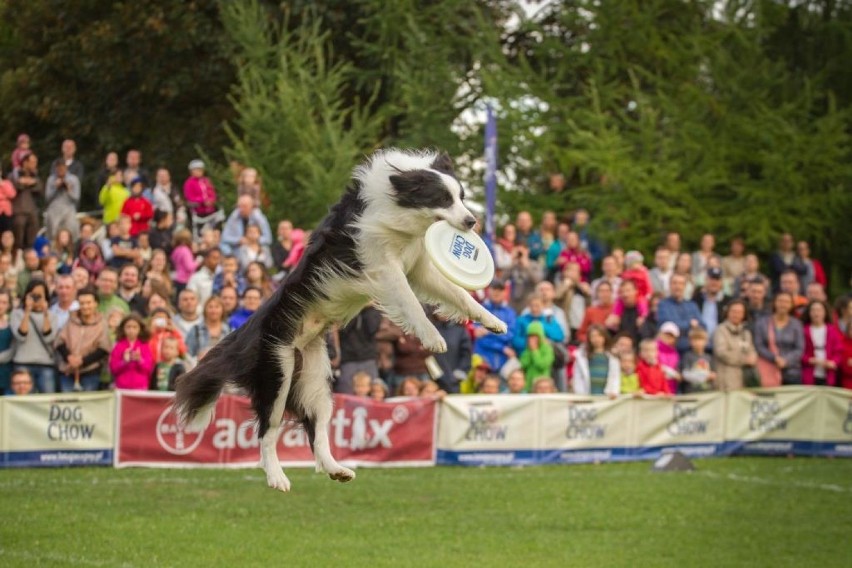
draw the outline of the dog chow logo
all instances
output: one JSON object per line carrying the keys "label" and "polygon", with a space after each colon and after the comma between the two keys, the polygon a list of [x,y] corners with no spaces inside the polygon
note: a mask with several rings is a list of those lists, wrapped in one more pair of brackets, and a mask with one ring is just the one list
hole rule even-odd
{"label": "dog chow logo", "polygon": [[566,438],[570,440],[598,440],[602,439],[606,436],[607,426],[597,422],[597,409],[593,407],[585,407],[577,405],[572,405],[568,407],[568,425],[566,431]]}
{"label": "dog chow logo", "polygon": [[471,404],[468,410],[468,417],[469,423],[467,431],[465,435],[465,440],[472,441],[500,441],[505,440],[507,436],[508,426],[501,424],[499,410],[490,403]]}
{"label": "dog chow logo", "polygon": [[709,426],[709,420],[701,420],[699,414],[699,409],[697,405],[686,403],[675,403],[672,410],[673,416],[666,429],[669,434],[674,437],[683,436],[693,436],[706,434]]}
{"label": "dog chow logo", "polygon": [[469,260],[477,260],[479,253],[478,248],[472,243],[459,234],[455,234],[452,244],[451,252],[454,257],[459,260],[463,258]]}
{"label": "dog chow logo", "polygon": [[765,432],[782,431],[787,429],[788,423],[787,419],[779,416],[781,410],[781,406],[776,400],[762,399],[756,399],[751,404],[750,411],[749,430],[757,432]]}
{"label": "dog chow logo", "polygon": [[173,455],[181,456],[186,455],[194,451],[202,441],[204,429],[194,428],[190,426],[185,428],[178,423],[177,417],[170,405],[162,412],[157,421],[156,426],[156,436],[159,444],[165,451]]}

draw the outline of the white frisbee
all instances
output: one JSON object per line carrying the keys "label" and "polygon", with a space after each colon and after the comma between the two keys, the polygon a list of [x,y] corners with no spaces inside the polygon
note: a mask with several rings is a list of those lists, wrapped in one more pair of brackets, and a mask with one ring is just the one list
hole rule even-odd
{"label": "white frisbee", "polygon": [[425,235],[425,246],[427,252],[437,268],[444,276],[454,283],[468,290],[477,290],[485,288],[494,279],[494,263],[491,255],[484,241],[474,231],[461,231],[455,228],[446,221],[438,221],[430,226]]}

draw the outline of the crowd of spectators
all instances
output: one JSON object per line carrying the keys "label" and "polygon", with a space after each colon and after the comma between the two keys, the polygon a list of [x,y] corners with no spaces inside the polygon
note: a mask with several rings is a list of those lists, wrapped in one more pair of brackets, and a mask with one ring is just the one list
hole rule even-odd
{"label": "crowd of spectators", "polygon": [[[391,396],[442,396],[446,393],[573,393],[611,396],[656,395],[783,385],[831,385],[852,388],[852,312],[848,295],[828,304],[825,270],[807,246],[785,233],[764,267],[742,239],[733,239],[725,257],[718,253],[713,235],[704,235],[696,252],[682,251],[679,233],[668,233],[648,264],[640,252],[609,247],[590,233],[588,212],[580,210],[566,216],[547,211],[537,226],[530,212],[522,212],[490,243],[497,271],[494,282],[475,296],[510,328],[501,336],[470,322],[463,324],[432,317],[448,346],[447,353],[432,354],[373,307],[367,307],[350,322],[328,333],[334,391],[382,400]],[[138,150],[128,150],[123,165],[116,153],[109,153],[90,188],[73,140],[65,140],[49,168],[41,168],[27,136],[22,134],[11,156],[12,172],[0,182],[0,392],[7,394],[110,389],[174,390],[175,381],[224,337],[245,323],[300,259],[310,233],[283,219],[272,226],[262,210],[267,200],[257,170],[234,164],[235,207],[229,211],[198,159],[188,163],[183,183],[173,182],[169,168],[147,169]],[[97,211],[80,212],[80,201],[87,195],[100,206]]]}

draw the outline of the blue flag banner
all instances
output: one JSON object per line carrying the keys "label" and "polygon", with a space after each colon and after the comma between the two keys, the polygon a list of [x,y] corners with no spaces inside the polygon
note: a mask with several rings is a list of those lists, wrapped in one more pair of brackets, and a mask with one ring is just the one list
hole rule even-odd
{"label": "blue flag banner", "polygon": [[484,180],[485,184],[486,211],[485,222],[485,234],[492,243],[495,238],[495,211],[497,186],[496,182],[497,162],[497,128],[496,117],[490,104],[487,108],[487,119],[485,127],[485,141],[484,150],[486,165]]}

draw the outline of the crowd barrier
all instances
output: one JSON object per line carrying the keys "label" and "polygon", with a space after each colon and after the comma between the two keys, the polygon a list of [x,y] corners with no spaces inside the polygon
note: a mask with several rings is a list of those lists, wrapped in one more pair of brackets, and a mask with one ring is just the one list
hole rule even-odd
{"label": "crowd barrier", "polygon": [[[587,397],[571,395],[484,395],[448,396],[440,403],[425,399],[401,399],[378,403],[361,398],[335,394],[335,408],[329,433],[333,453],[340,462],[352,466],[521,465],[644,460],[676,449],[692,457],[739,455],[790,455],[852,457],[852,391],[832,388],[787,387],[653,399]],[[259,441],[247,399],[227,394],[219,399],[214,420],[205,430],[180,429],[170,408],[172,394],[122,391],[115,393],[58,394],[0,398],[0,466],[113,465],[117,467],[255,467],[259,460]],[[284,466],[314,465],[305,431],[289,422],[280,435],[278,450]]]}

